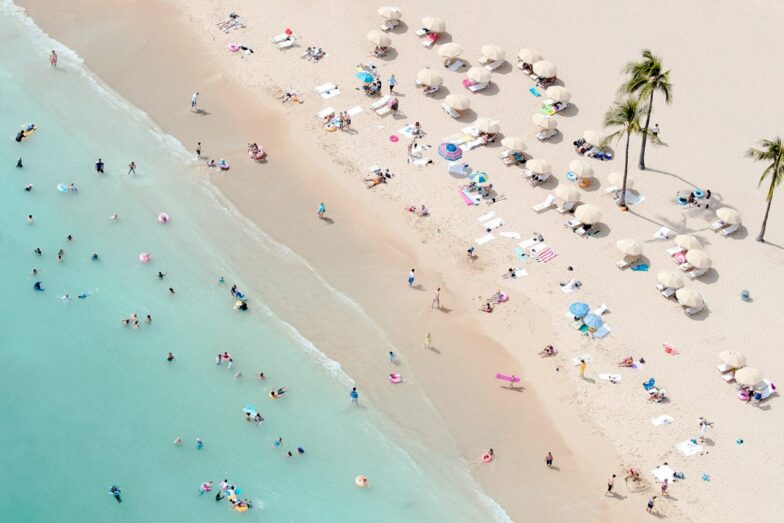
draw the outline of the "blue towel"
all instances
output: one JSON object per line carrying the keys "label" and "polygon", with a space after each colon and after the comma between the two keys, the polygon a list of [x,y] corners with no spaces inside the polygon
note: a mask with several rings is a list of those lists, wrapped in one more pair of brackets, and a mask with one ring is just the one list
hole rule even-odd
{"label": "blue towel", "polygon": [[529,92],[535,96],[536,97],[540,97],[541,95],[535,87],[531,87],[530,89],[529,87]]}
{"label": "blue towel", "polygon": [[645,264],[641,264],[631,267],[632,272],[633,271],[641,271],[645,272],[649,270],[649,265]]}
{"label": "blue towel", "polygon": [[526,258],[526,254],[524,253],[523,249],[518,246],[519,247],[515,247],[514,252],[518,258],[521,262],[524,262]]}

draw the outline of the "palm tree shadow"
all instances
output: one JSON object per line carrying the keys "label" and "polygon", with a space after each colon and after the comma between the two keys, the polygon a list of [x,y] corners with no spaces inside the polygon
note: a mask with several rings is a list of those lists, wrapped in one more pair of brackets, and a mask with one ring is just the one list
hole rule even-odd
{"label": "palm tree shadow", "polygon": [[669,172],[652,168],[646,167],[646,172],[652,172],[672,177],[678,179],[684,183],[689,185],[694,188],[698,188],[698,186],[692,182],[676,174]]}

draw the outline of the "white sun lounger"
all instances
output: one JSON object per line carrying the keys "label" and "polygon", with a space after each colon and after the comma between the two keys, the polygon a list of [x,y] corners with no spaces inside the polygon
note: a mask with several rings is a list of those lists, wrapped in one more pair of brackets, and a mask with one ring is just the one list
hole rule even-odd
{"label": "white sun lounger", "polygon": [[380,99],[370,104],[370,108],[375,111],[385,106],[391,100],[391,96],[389,95],[385,95]]}
{"label": "white sun lounger", "polygon": [[562,214],[571,212],[576,204],[576,202],[565,202],[563,206],[557,207],[556,208],[557,211]]}
{"label": "white sun lounger", "polygon": [[718,221],[714,222],[710,225],[710,229],[714,231],[715,232],[720,230],[726,227],[728,227],[729,224],[728,224],[721,220],[716,220]]}
{"label": "white sun lounger", "polygon": [[668,239],[670,235],[673,232],[668,228],[663,226],[654,233],[654,237],[658,239]]}
{"label": "white sun lounger", "polygon": [[386,20],[380,27],[381,31],[387,32],[391,31],[397,27],[400,23],[399,20]]}
{"label": "white sun lounger", "polygon": [[510,239],[520,239],[521,237],[520,232],[504,231],[504,232],[500,232],[500,236]]}
{"label": "white sun lounger", "polygon": [[494,218],[492,219],[491,219],[481,223],[481,226],[486,229],[494,229],[502,226],[506,223],[500,218]]}
{"label": "white sun lounger", "polygon": [[504,62],[504,60],[498,60],[485,64],[484,67],[487,71],[491,72],[500,67]]}
{"label": "white sun lounger", "polygon": [[[673,422],[674,420],[672,416],[664,414],[656,418],[651,419],[651,423],[655,426],[660,426],[669,424]],[[671,475],[668,479],[672,479]]]}
{"label": "white sun lounger", "polygon": [[284,40],[276,44],[277,48],[282,50],[287,48],[292,47],[295,42],[296,38],[292,35],[286,40]]}
{"label": "white sun lounger", "polygon": [[535,245],[540,242],[534,237],[531,238],[526,240],[519,243],[518,246],[524,251],[529,248]]}
{"label": "white sun lounger", "polygon": [[385,116],[391,112],[391,108],[387,105],[386,105],[374,111],[380,116]]}
{"label": "white sun lounger", "polygon": [[623,259],[616,262],[616,266],[620,269],[624,269],[628,268],[631,264],[635,263],[639,258],[638,256],[625,256]]}
{"label": "white sun lounger", "polygon": [[489,83],[490,82],[481,82],[483,83],[478,83],[468,86],[468,89],[472,92],[477,92],[482,90],[488,87]]}
{"label": "white sun lounger", "polygon": [[339,89],[335,88],[333,89],[320,92],[321,97],[325,99],[328,99],[338,95],[341,93]]}
{"label": "white sun lounger", "polygon": [[558,130],[556,129],[552,129],[550,130],[542,130],[538,132],[536,136],[539,141],[544,141],[558,134]]}
{"label": "white sun lounger", "polygon": [[277,44],[286,40],[290,37],[290,35],[284,32],[277,35],[272,38],[272,42]]}
{"label": "white sun lounger", "polygon": [[351,117],[352,117],[362,112],[363,112],[363,108],[359,106],[355,106],[347,111],[347,114]]}
{"label": "white sun lounger", "polygon": [[552,207],[555,201],[555,195],[549,194],[545,200],[531,207],[536,212],[541,212],[548,209]]}
{"label": "white sun lounger", "polygon": [[695,269],[687,273],[687,275],[690,279],[694,280],[704,275],[708,272],[708,269]]}
{"label": "white sun lounger", "polygon": [[428,38],[423,41],[422,40],[422,45],[427,48],[431,48],[434,44],[435,42],[436,41],[430,38]]}
{"label": "white sun lounger", "polygon": [[564,227],[567,227],[572,229],[573,230],[578,228],[582,226],[584,224],[577,219],[572,219],[570,220],[564,224]]}
{"label": "white sun lounger", "polygon": [[728,237],[733,234],[739,230],[739,226],[737,225],[731,225],[725,228],[724,228],[719,231],[722,236],[724,237]]}
{"label": "white sun lounger", "polygon": [[449,115],[453,118],[457,119],[461,116],[459,112],[444,102],[444,103],[441,104],[441,108]]}
{"label": "white sun lounger", "polygon": [[600,316],[604,314],[608,309],[607,304],[603,303],[598,307],[592,311],[590,312],[596,316]]}
{"label": "white sun lounger", "polygon": [[670,248],[666,250],[666,253],[671,257],[676,255],[677,254],[684,252],[684,249],[678,246],[676,246]]}
{"label": "white sun lounger", "polygon": [[484,145],[484,141],[482,138],[478,138],[474,140],[460,145],[460,147],[464,152],[472,150],[480,146]]}
{"label": "white sun lounger", "polygon": [[480,246],[491,241],[495,239],[495,237],[491,234],[486,234],[486,235],[479,238],[475,240],[475,243]]}
{"label": "white sun lounger", "polygon": [[323,108],[320,112],[316,113],[318,117],[322,119],[327,117],[330,114],[335,113],[335,111],[332,107]]}
{"label": "white sun lounger", "polygon": [[661,294],[666,298],[670,298],[674,296],[676,292],[676,289],[670,287],[666,288],[662,287],[660,290]]}
{"label": "white sun lounger", "polygon": [[482,215],[477,220],[481,223],[492,219],[496,217],[496,214],[493,210]]}
{"label": "white sun lounger", "polygon": [[449,71],[456,72],[466,64],[461,60],[457,60],[451,64],[447,68]]}
{"label": "white sun lounger", "polygon": [[684,309],[684,313],[688,316],[693,316],[703,311],[705,307],[705,303],[703,303],[696,307],[685,307]]}

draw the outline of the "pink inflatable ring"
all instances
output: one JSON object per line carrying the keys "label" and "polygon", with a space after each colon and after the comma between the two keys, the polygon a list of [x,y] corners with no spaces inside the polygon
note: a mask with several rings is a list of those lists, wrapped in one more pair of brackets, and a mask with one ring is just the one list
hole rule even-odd
{"label": "pink inflatable ring", "polygon": [[144,252],[139,254],[138,258],[140,262],[145,263],[145,264],[150,262],[151,260],[151,254],[146,252]]}
{"label": "pink inflatable ring", "polygon": [[167,224],[170,220],[169,214],[165,213],[160,213],[158,216],[158,221],[163,224]]}

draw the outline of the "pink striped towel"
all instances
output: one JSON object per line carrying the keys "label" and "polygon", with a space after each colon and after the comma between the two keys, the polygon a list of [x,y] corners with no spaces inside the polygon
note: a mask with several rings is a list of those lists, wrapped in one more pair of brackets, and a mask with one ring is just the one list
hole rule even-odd
{"label": "pink striped towel", "polygon": [[557,253],[552,249],[548,247],[543,250],[538,254],[537,259],[538,262],[545,263],[549,262],[557,256]]}

